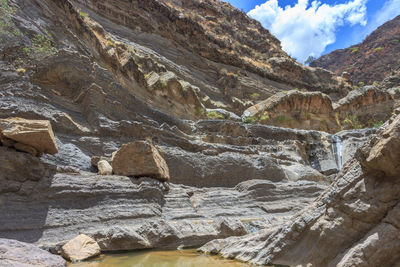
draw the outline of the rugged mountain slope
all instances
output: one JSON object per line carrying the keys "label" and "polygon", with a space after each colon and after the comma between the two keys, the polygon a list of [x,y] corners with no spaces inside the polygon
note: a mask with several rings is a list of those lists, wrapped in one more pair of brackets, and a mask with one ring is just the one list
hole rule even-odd
{"label": "rugged mountain slope", "polygon": [[336,50],[319,58],[311,63],[310,66],[315,67],[321,67],[332,71],[340,76],[343,72],[348,72],[351,80],[358,87],[359,83],[372,84],[376,81],[380,82],[393,71],[400,68],[400,16],[397,17],[381,26],[374,31],[361,43],[345,49]]}

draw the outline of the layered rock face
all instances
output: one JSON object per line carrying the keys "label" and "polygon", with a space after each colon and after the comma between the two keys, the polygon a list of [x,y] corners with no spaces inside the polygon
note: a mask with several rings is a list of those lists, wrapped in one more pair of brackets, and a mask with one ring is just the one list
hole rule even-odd
{"label": "layered rock face", "polygon": [[[14,183],[19,186],[4,189],[1,196],[0,236],[36,244],[42,247],[51,248],[54,253],[68,241],[76,237],[77,233],[84,233],[97,241],[102,251],[126,250],[150,248],[176,248],[180,246],[199,246],[210,240],[255,231],[263,227],[270,227],[280,224],[316,197],[325,189],[326,185],[314,181],[274,182],[266,180],[254,180],[243,182],[234,187],[201,188],[172,184],[168,186],[154,179],[146,178],[137,179],[124,176],[107,176],[78,171],[74,173],[67,169],[48,165],[26,153],[0,149],[1,166],[8,166],[2,159],[6,157],[19,166],[6,176],[9,184]],[[24,180],[24,173],[30,173],[32,177],[28,180]],[[5,179],[2,173],[1,181]]]}
{"label": "layered rock face", "polygon": [[[5,15],[10,24],[0,37],[0,118],[1,132],[0,167],[0,236],[32,243],[60,254],[64,245],[81,233],[95,240],[103,251],[200,246],[213,239],[242,235],[282,225],[324,191],[341,168],[342,163],[353,157],[354,152],[374,130],[341,132],[334,136],[313,127],[297,130],[239,121],[243,111],[277,93],[282,92],[267,109],[277,117],[281,111],[295,118],[291,111],[292,105],[314,114],[333,110],[337,101],[345,96],[350,88],[344,79],[335,77],[331,72],[301,66],[282,51],[278,41],[257,23],[229,5],[218,1],[127,1],[13,0],[0,3],[11,7]],[[343,103],[350,110],[369,105],[368,98],[361,94]],[[289,90],[297,88],[319,92],[299,94]],[[20,125],[22,136],[15,135],[14,125]],[[35,148],[38,152],[18,147],[19,143]],[[17,117],[37,121],[29,126]],[[381,104],[392,100],[384,94]],[[338,153],[339,142],[346,154]],[[25,140],[44,143],[38,146]],[[51,154],[38,159],[42,152]],[[54,130],[55,138],[49,129],[50,124]],[[391,96],[397,94],[392,85]],[[299,122],[292,127],[306,125]],[[396,83],[392,78],[387,84]],[[287,98],[283,91],[290,91]]]}
{"label": "layered rock face", "polygon": [[319,67],[333,71],[338,75],[342,75],[343,72],[346,72],[350,79],[357,86],[361,83],[366,85],[374,83],[375,81],[380,82],[392,72],[398,70],[400,64],[399,60],[400,52],[400,15],[392,20],[387,22],[368,35],[363,42],[345,49],[336,50],[319,58],[310,64],[310,66]]}
{"label": "layered rock face", "polygon": [[294,90],[287,92],[278,93],[263,101],[245,110],[242,116],[243,121],[251,123],[258,123],[285,127],[305,129],[314,129],[334,133],[346,129],[353,129],[370,128],[379,126],[389,119],[395,109],[399,107],[400,88],[398,83],[389,82],[390,79],[395,80],[399,76],[396,72],[396,75],[390,76],[381,83],[373,86],[365,86],[354,90],[344,97],[337,101],[333,102],[329,96],[318,92],[305,92]]}
{"label": "layered rock face", "polygon": [[282,226],[275,229],[268,229],[244,237],[213,241],[205,245],[201,250],[214,253],[220,253],[226,257],[231,257],[259,264],[278,264],[302,266],[364,266],[393,266],[400,261],[400,233],[399,220],[400,208],[398,196],[400,192],[400,184],[398,180],[398,163],[400,156],[398,152],[400,128],[400,116],[392,118],[376,135],[371,136],[365,144],[358,150],[356,158],[347,162],[333,184],[314,202],[304,209]]}

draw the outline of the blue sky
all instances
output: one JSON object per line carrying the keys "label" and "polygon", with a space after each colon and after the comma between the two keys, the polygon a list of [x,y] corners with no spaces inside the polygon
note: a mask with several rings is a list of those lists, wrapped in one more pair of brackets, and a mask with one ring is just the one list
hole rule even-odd
{"label": "blue sky", "polygon": [[264,27],[268,29],[281,40],[283,49],[292,56],[303,62],[310,55],[317,57],[336,49],[347,47],[360,42],[370,33],[380,25],[400,14],[400,0],[320,0],[316,1],[312,0],[223,0],[230,3],[234,6],[245,11],[250,16],[260,21]]}

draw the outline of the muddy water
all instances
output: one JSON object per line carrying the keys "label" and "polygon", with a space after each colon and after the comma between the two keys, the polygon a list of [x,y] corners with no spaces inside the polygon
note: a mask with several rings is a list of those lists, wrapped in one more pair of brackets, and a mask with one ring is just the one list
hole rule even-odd
{"label": "muddy water", "polygon": [[194,250],[177,250],[175,251],[148,251],[103,255],[90,261],[81,263],[70,264],[69,267],[249,267],[250,265],[234,261],[228,260],[215,256],[210,256],[198,253]]}

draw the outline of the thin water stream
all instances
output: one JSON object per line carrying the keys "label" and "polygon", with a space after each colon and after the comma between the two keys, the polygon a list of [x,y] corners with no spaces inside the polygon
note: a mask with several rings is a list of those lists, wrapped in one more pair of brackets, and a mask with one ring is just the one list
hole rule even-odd
{"label": "thin water stream", "polygon": [[223,259],[219,257],[202,254],[198,253],[194,250],[176,250],[174,251],[144,251],[124,253],[102,255],[89,261],[70,264],[69,267],[250,267],[250,265],[231,260]]}
{"label": "thin water stream", "polygon": [[341,170],[342,164],[342,141],[340,137],[336,135],[332,135],[332,148],[335,158],[338,169],[339,170]]}

